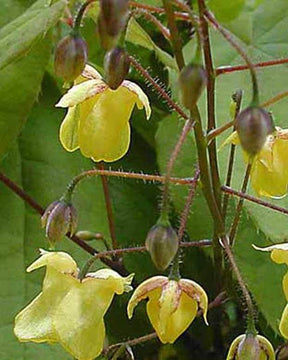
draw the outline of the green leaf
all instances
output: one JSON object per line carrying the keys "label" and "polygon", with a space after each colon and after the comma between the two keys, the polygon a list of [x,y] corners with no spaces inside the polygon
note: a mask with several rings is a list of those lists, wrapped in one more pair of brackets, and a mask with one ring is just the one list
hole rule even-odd
{"label": "green leaf", "polygon": [[23,14],[10,23],[3,27],[0,31],[0,70],[7,66],[11,62],[16,60],[28,53],[34,43],[44,37],[47,32],[59,19],[63,13],[64,8],[67,2],[63,0],[58,1],[53,4],[47,0],[39,0],[33,5]]}
{"label": "green leaf", "polygon": [[244,6],[245,4],[245,0],[236,0],[229,2],[225,0],[210,0],[208,3],[209,8],[210,8],[218,20],[222,22],[227,22],[231,21],[237,17]]}
{"label": "green leaf", "polygon": [[159,60],[166,66],[177,70],[177,66],[175,61],[170,54],[167,53],[156,45],[149,35],[138,23],[132,16],[128,23],[126,34],[126,41],[133,43],[135,45],[139,45],[149,50],[154,51]]}

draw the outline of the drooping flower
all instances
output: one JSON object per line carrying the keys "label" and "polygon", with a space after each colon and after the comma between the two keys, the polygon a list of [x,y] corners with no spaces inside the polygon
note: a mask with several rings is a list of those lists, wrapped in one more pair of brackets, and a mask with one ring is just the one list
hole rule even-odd
{"label": "drooping flower", "polygon": [[[258,196],[264,196],[274,198],[281,198],[287,194],[288,182],[288,129],[276,128],[275,132],[267,137],[266,141],[261,151],[257,154],[255,156],[252,163],[251,176],[251,183],[254,190]],[[236,145],[240,144],[238,136],[236,132],[234,132],[226,139],[225,144],[232,143]],[[245,153],[245,160],[248,161],[248,158]]]}
{"label": "drooping flower", "polygon": [[148,298],[147,307],[147,313],[150,321],[158,336],[162,343],[174,343],[177,338],[187,329],[196,316],[198,309],[202,309],[204,319],[207,325],[207,319],[208,299],[206,294],[202,287],[195,282],[187,279],[174,280],[170,280],[166,277],[162,276],[155,276],[145,281],[137,287],[130,300],[127,307],[128,317],[131,318],[135,307],[141,300]]}
{"label": "drooping flower", "polygon": [[76,79],[74,85],[60,100],[56,106],[69,109],[61,125],[60,132],[60,140],[64,148],[70,152],[80,148],[82,154],[86,157],[92,158],[95,162],[102,161],[111,162],[119,159],[125,155],[128,150],[130,142],[130,127],[129,120],[133,109],[136,104],[139,109],[145,108],[147,120],[150,117],[151,111],[148,99],[146,95],[138,85],[130,81],[126,80],[115,90],[111,90],[108,86],[102,79],[100,75],[93,67],[86,65],[82,75]]}
{"label": "drooping flower", "polygon": [[65,252],[48,252],[41,250],[41,256],[26,269],[30,272],[46,265],[46,272],[41,293],[16,316],[14,333],[21,342],[37,342],[59,343],[78,360],[92,360],[102,352],[105,336],[105,327],[103,318],[109,307],[115,294],[119,295],[132,289],[130,285],[134,275],[123,278],[116,272],[110,269],[102,269],[88,274],[81,282],[77,277],[78,270],[76,262]]}
{"label": "drooping flower", "polygon": [[269,341],[264,337],[260,335],[255,336],[251,334],[243,334],[234,339],[230,347],[226,360],[275,360],[275,356],[273,347]]}
{"label": "drooping flower", "polygon": [[[265,251],[271,252],[271,258],[275,263],[280,264],[286,264],[288,267],[288,243],[283,243],[281,244],[277,244],[263,248],[258,247],[254,245],[253,246],[256,250]],[[287,304],[282,314],[280,322],[279,327],[280,332],[284,338],[288,339],[288,271],[287,271],[282,280],[282,284],[283,290],[287,303]]]}

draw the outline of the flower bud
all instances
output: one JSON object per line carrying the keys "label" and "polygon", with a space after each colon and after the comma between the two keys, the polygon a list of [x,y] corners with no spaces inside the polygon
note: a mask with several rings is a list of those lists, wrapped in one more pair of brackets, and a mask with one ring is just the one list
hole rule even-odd
{"label": "flower bud", "polygon": [[266,140],[268,135],[274,131],[274,127],[272,119],[270,115],[263,109],[259,107],[249,107],[244,110],[240,112],[235,121],[235,125],[240,141],[242,147],[248,154],[253,156],[257,154],[262,148]]}
{"label": "flower bud", "polygon": [[275,356],[273,348],[270,342],[264,337],[260,335],[255,335],[247,333],[239,336],[233,341],[230,347],[226,360],[260,360],[264,359],[269,360],[275,360]]}
{"label": "flower bud", "polygon": [[129,71],[130,63],[129,59],[126,53],[121,47],[116,47],[107,53],[104,61],[105,75],[104,79],[107,84],[112,90],[116,90],[121,84],[125,79]]}
{"label": "flower bud", "polygon": [[70,204],[64,201],[60,200],[54,202],[48,206],[41,218],[42,227],[46,227],[46,235],[51,243],[53,244],[59,241],[69,232],[72,236],[75,232],[77,227],[77,216],[76,209]]}
{"label": "flower bud", "polygon": [[128,16],[128,0],[100,0],[100,16],[103,20],[102,23],[105,23],[105,26],[107,34],[114,37],[120,33],[124,27]]}
{"label": "flower bud", "polygon": [[239,360],[259,360],[260,356],[260,346],[257,337],[247,334],[239,344],[237,352],[237,357],[235,357]]}
{"label": "flower bud", "polygon": [[165,223],[159,222],[151,228],[148,233],[145,244],[146,248],[150,254],[153,261],[157,269],[161,270],[165,270],[169,265],[173,259],[177,252],[179,244],[178,237],[175,231],[172,227],[169,222]]}
{"label": "flower bud", "polygon": [[75,80],[83,71],[87,61],[87,53],[88,53],[86,41],[78,35],[68,35],[61,40],[57,46],[55,53],[54,64],[55,71],[56,75],[63,78],[67,82],[71,82]]}
{"label": "flower bud", "polygon": [[192,110],[196,104],[207,82],[207,77],[205,69],[201,65],[197,64],[189,64],[184,67],[181,71],[179,77],[179,85],[181,93],[181,102],[187,109]]}

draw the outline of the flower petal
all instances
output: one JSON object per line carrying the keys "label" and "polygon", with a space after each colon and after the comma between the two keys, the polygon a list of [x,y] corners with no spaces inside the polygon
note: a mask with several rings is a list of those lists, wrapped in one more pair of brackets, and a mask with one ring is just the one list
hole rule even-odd
{"label": "flower petal", "polygon": [[52,318],[55,311],[62,299],[69,290],[74,278],[68,275],[62,273],[53,268],[50,268],[45,277],[43,285],[43,292],[38,295],[35,299],[16,316],[15,321],[14,333],[18,337],[19,341],[24,342],[32,341],[38,343],[47,341],[50,342],[57,342],[58,338],[52,325]]}
{"label": "flower petal", "polygon": [[83,102],[84,101],[96,95],[101,93],[107,89],[107,85],[100,79],[91,79],[93,80],[88,80],[75,85],[70,89],[68,91],[60,100],[55,106],[58,107],[72,107]]}
{"label": "flower petal", "polygon": [[86,278],[82,283],[75,282],[56,309],[53,318],[53,326],[58,336],[59,341],[66,350],[79,360],[90,360],[95,358],[102,352],[105,336],[105,328],[103,318],[111,303],[115,293],[107,283],[107,280],[101,279]]}
{"label": "flower petal", "polygon": [[62,123],[60,129],[60,141],[65,150],[69,151],[73,151],[79,148],[79,138],[78,133],[80,121],[81,118],[84,119],[88,116],[100,95],[96,95],[82,103],[72,107],[68,109],[67,114]]}
{"label": "flower petal", "polygon": [[288,243],[280,243],[282,244],[277,244],[270,246],[262,248],[255,246],[257,245],[252,245],[254,249],[266,252],[271,252],[271,258],[275,263],[280,264],[286,263],[288,266]]}
{"label": "flower petal", "polygon": [[268,169],[266,165],[257,158],[253,163],[251,171],[251,184],[254,190],[258,196],[263,196],[275,198],[280,198],[286,195],[287,191],[287,178],[285,177],[285,173],[280,173],[276,171]]}
{"label": "flower petal", "polygon": [[285,339],[288,339],[288,304],[287,304],[282,314],[280,322],[279,327],[280,332]]}
{"label": "flower petal", "polygon": [[246,335],[244,334],[241,335],[234,339],[229,349],[229,351],[226,360],[235,360],[236,358],[237,351],[239,346],[240,342],[245,339]]}
{"label": "flower petal", "polygon": [[27,272],[30,272],[41,267],[46,266],[47,266],[47,270],[49,268],[53,268],[58,271],[72,274],[76,272],[77,270],[77,265],[76,263],[70,255],[64,252],[49,252],[42,249],[40,249],[40,252],[41,256],[27,268]]}
{"label": "flower petal", "polygon": [[126,277],[123,277],[120,275],[115,271],[111,269],[101,269],[93,273],[86,274],[88,278],[91,277],[94,279],[104,279],[105,281],[105,286],[110,286],[112,291],[119,295],[123,294],[124,292],[128,292],[132,290],[131,283],[133,279],[134,275],[135,274],[131,274]]}
{"label": "flower petal", "polygon": [[137,287],[129,301],[127,308],[127,313],[130,320],[133,315],[133,311],[134,309],[140,301],[148,297],[149,296],[150,298],[150,293],[159,287],[160,295],[162,290],[161,289],[168,281],[167,277],[161,276],[155,276],[153,277],[148,279],[143,282]]}
{"label": "flower petal", "polygon": [[182,290],[184,292],[191,298],[197,301],[199,307],[203,312],[203,317],[206,324],[207,326],[208,324],[207,318],[208,304],[208,298],[206,293],[202,287],[197,283],[189,279],[181,279],[179,283]]}
{"label": "flower petal", "polygon": [[284,276],[282,280],[282,285],[284,294],[287,301],[288,301],[288,271]]}
{"label": "flower petal", "polygon": [[136,95],[128,90],[124,87],[120,87],[115,91],[107,89],[103,92],[95,104],[89,116],[80,119],[79,136],[80,149],[84,156],[93,158],[94,162],[103,160],[108,162],[115,161],[121,158],[128,150],[130,142],[130,130],[129,119],[136,101]]}
{"label": "flower petal", "polygon": [[137,104],[138,109],[142,109],[143,107],[144,106],[146,114],[146,118],[149,119],[151,115],[151,110],[149,100],[147,96],[143,91],[137,84],[127,80],[123,80],[125,81],[121,84],[129,90],[137,95],[138,99],[136,102]]}
{"label": "flower petal", "polygon": [[183,291],[181,294],[178,306],[176,310],[165,319],[165,328],[163,328],[163,324],[160,322],[163,321],[163,316],[160,316],[161,311],[162,311],[160,303],[161,289],[157,289],[149,294],[149,300],[147,303],[147,312],[151,323],[157,334],[159,338],[162,343],[174,343],[177,338],[186,330],[194,319],[197,313],[198,307],[197,301],[193,300],[187,295]]}
{"label": "flower petal", "polygon": [[61,125],[60,130],[60,141],[62,145],[67,151],[71,152],[79,148],[78,135],[78,130],[80,115],[80,111],[79,104],[68,109],[67,115],[65,117]]}

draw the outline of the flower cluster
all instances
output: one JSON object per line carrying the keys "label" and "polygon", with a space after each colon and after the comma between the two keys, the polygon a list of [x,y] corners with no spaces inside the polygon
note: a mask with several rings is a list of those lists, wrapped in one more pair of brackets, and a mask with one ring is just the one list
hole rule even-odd
{"label": "flower cluster", "polygon": [[[92,273],[88,273],[81,282],[77,276],[78,272],[77,265],[71,256],[63,252],[47,252],[41,249],[41,256],[27,268],[28,273],[45,265],[46,269],[42,292],[26,307],[16,316],[14,332],[21,342],[37,342],[59,343],[78,360],[92,360],[102,352],[105,338],[105,327],[103,318],[109,307],[115,294],[120,295],[131,290],[131,282],[134,274],[122,278],[117,272],[110,269],[102,269]],[[140,300],[149,297],[147,305],[147,311],[150,321],[162,343],[173,343],[189,326],[196,316],[198,309],[202,310],[205,321],[207,325],[208,300],[205,291],[196,283],[187,279],[171,280],[163,276],[156,276],[143,282],[135,291],[128,304],[128,318],[132,317],[134,308]]]}
{"label": "flower cluster", "polygon": [[103,318],[109,307],[115,294],[120,295],[131,290],[132,274],[125,278],[120,276],[117,272],[109,269],[102,269],[88,274],[81,282],[77,277],[78,270],[77,265],[71,256],[63,252],[48,252],[41,250],[41,256],[27,268],[28,273],[45,265],[46,272],[41,293],[25,308],[16,316],[14,333],[22,343],[30,341],[38,343],[46,342],[51,343],[59,343],[78,360],[91,360],[98,356],[102,351],[105,338],[105,327]]}
{"label": "flower cluster", "polygon": [[[254,190],[259,196],[264,196],[274,198],[281,198],[287,194],[288,180],[288,159],[287,155],[288,151],[288,129],[276,128],[276,131],[272,134],[267,136],[266,140],[260,152],[256,154],[252,161],[251,178],[251,183]],[[225,144],[232,143],[236,145],[240,144],[239,138],[237,132],[234,132],[226,139]],[[248,161],[249,159],[246,153],[244,152],[245,161]]]}

